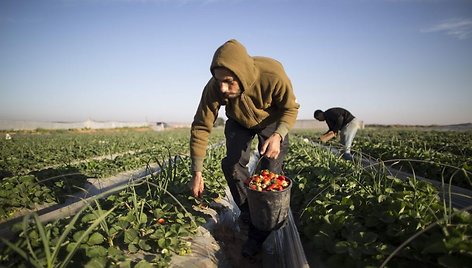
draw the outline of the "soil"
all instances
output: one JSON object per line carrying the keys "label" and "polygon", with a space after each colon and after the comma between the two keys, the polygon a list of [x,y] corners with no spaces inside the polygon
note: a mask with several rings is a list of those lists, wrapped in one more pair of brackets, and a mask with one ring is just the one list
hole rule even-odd
{"label": "soil", "polygon": [[247,238],[248,225],[235,222],[233,226],[224,223],[216,225],[212,233],[215,239],[219,244],[225,255],[229,264],[233,267],[255,268],[262,267],[262,252],[252,258],[247,258],[241,255],[242,247]]}

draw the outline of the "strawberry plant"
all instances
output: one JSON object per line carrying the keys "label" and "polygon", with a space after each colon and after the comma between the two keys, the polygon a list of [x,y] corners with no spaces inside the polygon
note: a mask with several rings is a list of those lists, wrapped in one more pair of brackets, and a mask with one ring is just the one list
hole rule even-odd
{"label": "strawberry plant", "polygon": [[409,172],[413,169],[416,174],[437,181],[441,181],[469,189],[472,189],[472,149],[472,136],[469,130],[462,132],[417,130],[405,129],[386,129],[374,128],[360,131],[356,138],[355,145],[357,150],[368,156],[380,159],[386,163],[391,164],[396,168]]}
{"label": "strawberry plant", "polygon": [[[106,198],[97,197],[89,206],[70,217],[42,224],[34,214],[28,216],[11,231],[16,235],[10,240],[2,240],[3,246],[0,250],[0,265],[8,267],[43,266],[79,266],[168,267],[173,255],[191,254],[191,238],[199,225],[205,224],[208,217],[198,209],[209,205],[215,200],[223,196],[226,185],[219,163],[226,152],[221,144],[222,132],[213,132],[205,161],[205,192],[202,198],[196,199],[189,194],[190,160],[188,155],[188,130],[164,133],[124,131],[111,134],[98,132],[83,134],[64,132],[53,135],[47,131],[37,134],[23,133],[8,141],[1,141],[0,174],[2,178],[0,196],[2,213],[7,217],[17,210],[57,202],[70,191],[82,185],[80,181],[89,177],[102,178],[124,171],[155,165],[161,170],[138,182],[132,182]],[[400,180],[387,172],[386,164],[396,163],[399,167],[401,157],[408,158],[401,167],[423,174],[429,172],[445,179],[453,177],[455,182],[460,171],[466,184],[470,168],[470,137],[455,133],[445,134],[403,131],[370,132],[366,129],[359,132],[354,144],[355,153],[366,155],[382,160],[379,165],[364,167],[357,161],[344,161],[336,154],[296,137],[291,139],[291,145],[284,167],[284,175],[292,179],[288,182],[267,170],[252,179],[256,189],[267,190],[273,185],[284,187],[284,182],[291,184],[291,204],[302,239],[316,247],[326,267],[465,267],[472,261],[472,218],[469,212],[448,207],[441,202],[436,188],[412,176],[406,180]],[[318,136],[310,132],[302,135],[309,140],[316,141]],[[459,167],[450,176],[443,168],[447,167]],[[329,141],[328,146],[337,147],[336,141]]]}
{"label": "strawberry plant", "polygon": [[[63,265],[84,266],[125,266],[148,267],[168,267],[173,254],[185,255],[191,253],[191,238],[199,225],[206,223],[207,219],[193,208],[201,203],[189,196],[187,185],[190,176],[190,158],[181,156],[169,161],[158,160],[163,171],[152,175],[141,181],[122,186],[122,190],[104,199],[98,199],[73,217],[58,220],[43,226],[35,216],[32,226],[26,216],[22,224],[17,226],[14,232],[18,232],[18,238],[12,241],[2,240],[5,245],[0,251],[0,265],[8,267],[17,267],[29,265],[44,266],[59,266]],[[224,187],[221,180],[220,173],[209,174],[208,170],[214,170],[220,163],[212,161],[204,174],[209,178],[206,190],[209,204],[211,197],[224,195]],[[209,150],[209,157],[222,155],[223,149]]]}
{"label": "strawberry plant", "polygon": [[[169,156],[169,152],[176,154],[184,154],[188,152],[188,130],[179,130],[156,132],[150,130],[144,131],[135,131],[131,130],[113,131],[108,130],[85,133],[73,131],[56,131],[33,133],[26,132],[16,133],[14,140],[0,140],[0,176],[1,174],[0,189],[10,189],[6,191],[0,191],[0,220],[7,220],[24,211],[64,202],[68,196],[77,192],[84,186],[88,178],[104,178],[116,175],[121,172],[143,168],[156,161],[156,157]],[[26,188],[22,183],[22,176],[34,177]],[[220,139],[221,134],[217,132],[211,138],[213,142]]]}
{"label": "strawberry plant", "polygon": [[[323,262],[329,267],[379,267],[388,257],[387,267],[405,267],[415,265],[425,265],[429,267],[450,267],[453,262],[464,265],[469,262],[472,256],[472,244],[463,239],[472,234],[470,213],[446,210],[446,217],[436,189],[428,183],[412,179],[405,181],[392,177],[382,169],[366,169],[356,163],[342,160],[323,148],[316,148],[300,140],[293,140],[287,159],[286,174],[293,179],[292,196],[292,206],[299,218],[300,229],[304,240],[309,241],[321,254]],[[457,244],[451,241],[462,241]],[[333,170],[332,165],[338,166]]]}

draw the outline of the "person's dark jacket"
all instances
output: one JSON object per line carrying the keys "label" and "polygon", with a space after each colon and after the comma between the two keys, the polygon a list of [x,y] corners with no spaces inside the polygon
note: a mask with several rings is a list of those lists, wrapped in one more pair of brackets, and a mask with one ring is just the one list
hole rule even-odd
{"label": "person's dark jacket", "polygon": [[355,118],[350,112],[343,108],[337,107],[333,108],[331,108],[325,111],[324,114],[325,119],[327,124],[329,128],[328,132],[331,131],[337,133],[350,122]]}

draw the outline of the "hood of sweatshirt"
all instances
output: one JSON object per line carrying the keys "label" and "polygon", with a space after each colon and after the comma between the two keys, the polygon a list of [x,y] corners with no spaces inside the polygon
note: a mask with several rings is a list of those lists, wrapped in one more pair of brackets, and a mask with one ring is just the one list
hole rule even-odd
{"label": "hood of sweatshirt", "polygon": [[254,82],[258,76],[253,57],[248,54],[246,48],[240,43],[236,40],[233,39],[226,42],[216,50],[211,63],[210,70],[213,76],[215,68],[222,67],[226,68],[232,71],[236,76],[240,82],[241,90],[250,89]]}

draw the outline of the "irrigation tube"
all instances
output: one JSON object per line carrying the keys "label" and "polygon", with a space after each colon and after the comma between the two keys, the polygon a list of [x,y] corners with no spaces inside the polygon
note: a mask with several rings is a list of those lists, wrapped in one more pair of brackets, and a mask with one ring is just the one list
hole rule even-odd
{"label": "irrigation tube", "polygon": [[[122,173],[116,176],[105,179],[91,179],[90,185],[80,193],[71,196],[63,203],[46,207],[34,212],[38,213],[39,219],[42,223],[52,221],[60,218],[64,218],[72,215],[79,211],[82,207],[92,203],[96,199],[103,198],[128,187],[128,183],[141,181],[150,175],[160,171],[159,167],[148,167],[134,171],[130,171]],[[25,215],[21,215],[1,224],[0,225],[0,237],[9,238],[13,235],[10,229],[13,225],[21,221]]]}

